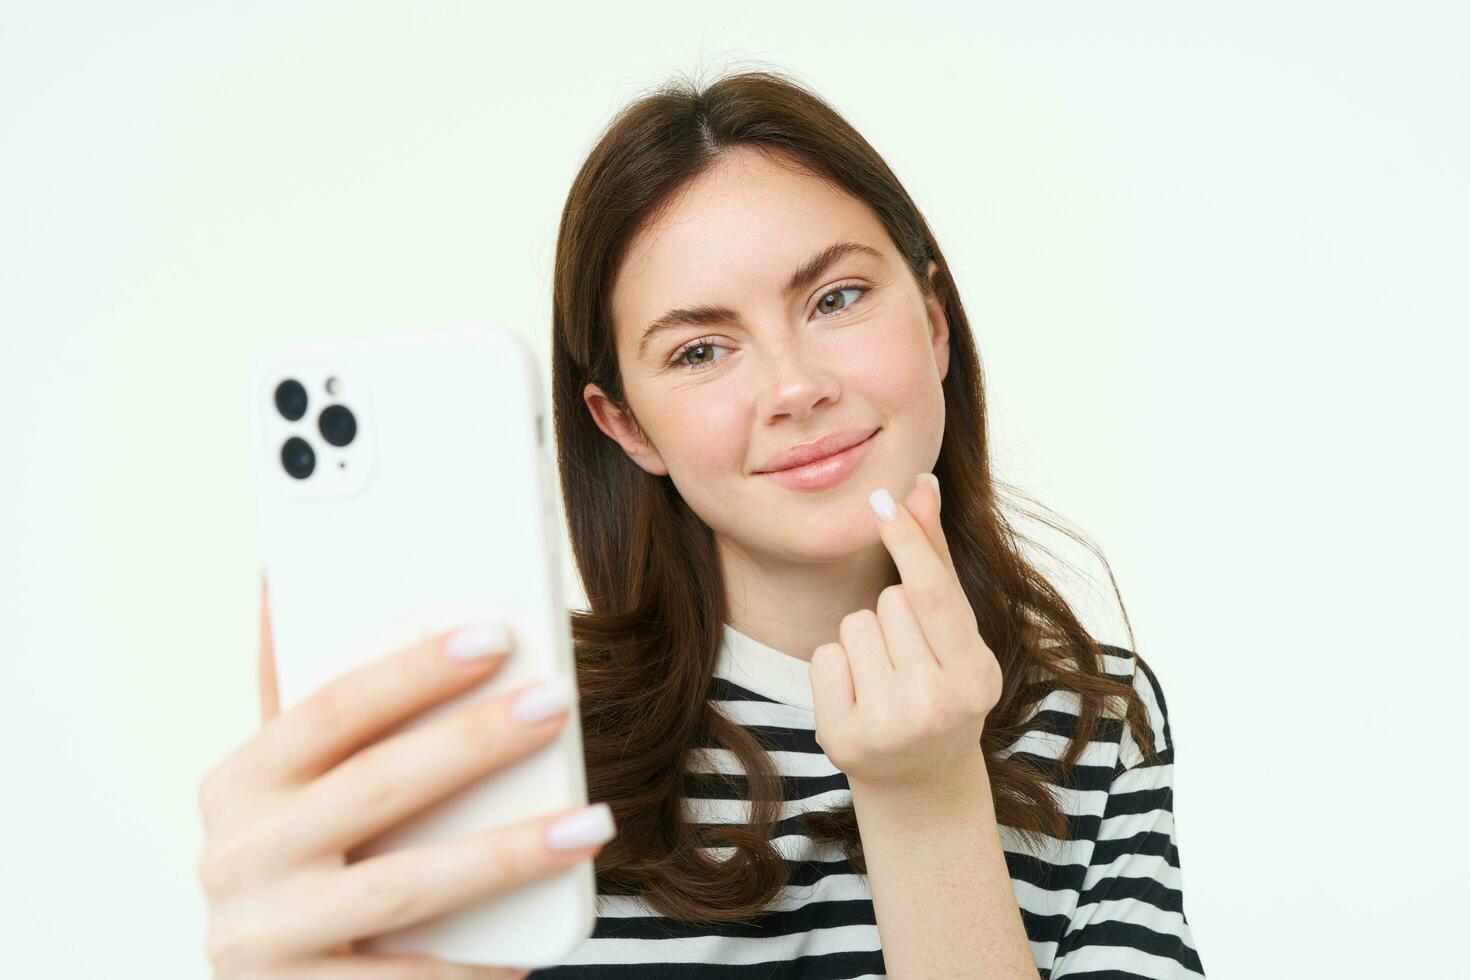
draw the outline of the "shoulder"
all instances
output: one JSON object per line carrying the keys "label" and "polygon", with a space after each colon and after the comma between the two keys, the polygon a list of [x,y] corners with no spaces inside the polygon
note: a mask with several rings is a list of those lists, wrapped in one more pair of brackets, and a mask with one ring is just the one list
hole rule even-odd
{"label": "shoulder", "polygon": [[[1171,761],[1173,744],[1163,687],[1155,670],[1141,655],[1126,647],[1098,642],[1099,656],[1096,669],[1108,679],[1131,689],[1142,707],[1141,717],[1161,762]],[[1049,714],[1065,713],[1074,717],[1080,713],[1082,683],[1075,669],[1063,675],[1052,674],[1033,689],[1038,696],[1031,708],[1027,724],[1041,721]],[[1145,762],[1146,758],[1126,718],[1127,705],[1122,697],[1113,695],[1105,698],[1101,707],[1103,730],[1112,733],[1104,737],[1118,745],[1118,769],[1132,768]],[[1061,646],[1058,641],[1048,640],[1041,644],[1046,647]]]}
{"label": "shoulder", "polygon": [[[1122,647],[1105,644],[1100,644],[1106,662],[1126,667],[1121,671],[1116,671],[1105,665],[1104,669],[1128,683],[1142,704],[1149,733],[1158,757],[1156,764],[1172,762],[1173,744],[1164,692],[1155,670],[1140,654]],[[1123,724],[1121,732],[1118,763],[1120,769],[1131,769],[1147,761],[1129,725]],[[1109,715],[1122,719],[1122,712],[1115,709]]]}

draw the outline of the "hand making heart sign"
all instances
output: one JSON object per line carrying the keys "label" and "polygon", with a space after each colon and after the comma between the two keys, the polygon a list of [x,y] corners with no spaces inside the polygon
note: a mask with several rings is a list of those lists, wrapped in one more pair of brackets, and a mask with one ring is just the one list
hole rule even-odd
{"label": "hand making heart sign", "polygon": [[937,481],[924,473],[900,506],[884,488],[870,495],[882,540],[896,564],[902,583],[883,589],[875,607],[847,614],[839,625],[839,641],[817,646],[809,663],[818,742],[831,761],[854,784],[877,788],[908,788],[945,784],[953,773],[969,773],[983,761],[979,743],[985,718],[1001,694],[1002,672],[995,656],[980,636],[974,612],[956,574],[939,519],[940,505]]}

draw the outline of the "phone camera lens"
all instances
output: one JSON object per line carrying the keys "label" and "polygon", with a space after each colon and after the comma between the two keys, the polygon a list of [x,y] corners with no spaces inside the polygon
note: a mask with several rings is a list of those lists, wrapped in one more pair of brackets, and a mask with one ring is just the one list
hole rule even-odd
{"label": "phone camera lens", "polygon": [[298,437],[292,436],[283,444],[281,452],[282,465],[291,477],[298,479],[306,479],[315,469],[315,454],[309,443]]}
{"label": "phone camera lens", "polygon": [[307,394],[303,384],[293,379],[289,379],[280,383],[277,387],[274,394],[275,405],[280,413],[289,421],[298,421],[304,416],[307,406]]}
{"label": "phone camera lens", "polygon": [[323,436],[331,445],[339,447],[348,445],[354,438],[357,428],[355,417],[351,411],[341,404],[328,406],[321,414],[319,421],[319,427]]}

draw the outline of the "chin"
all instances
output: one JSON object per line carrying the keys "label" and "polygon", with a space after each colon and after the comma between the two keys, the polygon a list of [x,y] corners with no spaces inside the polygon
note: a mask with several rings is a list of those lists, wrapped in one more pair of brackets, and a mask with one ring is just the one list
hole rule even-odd
{"label": "chin", "polygon": [[805,561],[820,562],[838,561],[869,549],[882,542],[865,491],[855,489],[840,500],[829,501],[827,506],[830,516],[818,516],[806,507],[801,513],[792,513],[776,523],[790,532],[782,535],[778,548],[799,553]]}

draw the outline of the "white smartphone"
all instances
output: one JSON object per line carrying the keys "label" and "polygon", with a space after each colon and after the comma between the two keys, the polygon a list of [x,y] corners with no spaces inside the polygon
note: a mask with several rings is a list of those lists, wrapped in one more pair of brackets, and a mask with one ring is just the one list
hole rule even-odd
{"label": "white smartphone", "polygon": [[[558,517],[541,386],[533,352],[521,338],[503,329],[472,326],[404,336],[302,345],[273,352],[254,366],[249,392],[264,564],[269,584],[280,708],[284,711],[333,678],[436,631],[488,617],[510,624],[515,651],[487,682],[398,726],[401,732],[511,687],[559,674],[576,681],[568,610],[563,601]],[[413,926],[358,942],[364,952],[426,954],[456,962],[523,967],[553,965],[591,934],[595,923],[593,858],[562,871]],[[557,739],[350,851],[349,862],[411,845],[464,836],[588,802],[579,712],[575,703]]]}

